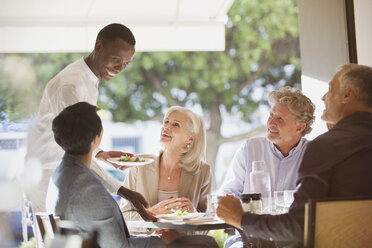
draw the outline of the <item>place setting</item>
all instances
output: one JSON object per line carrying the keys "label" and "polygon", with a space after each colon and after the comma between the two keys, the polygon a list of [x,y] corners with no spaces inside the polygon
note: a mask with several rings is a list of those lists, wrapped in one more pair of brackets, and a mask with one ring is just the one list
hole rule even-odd
{"label": "place setting", "polygon": [[156,215],[155,217],[158,218],[158,221],[163,222],[169,222],[173,224],[179,225],[186,224],[193,224],[197,225],[198,224],[202,224],[218,222],[219,220],[213,216],[209,216],[202,212],[190,213],[186,210],[186,211],[177,210],[172,213]]}

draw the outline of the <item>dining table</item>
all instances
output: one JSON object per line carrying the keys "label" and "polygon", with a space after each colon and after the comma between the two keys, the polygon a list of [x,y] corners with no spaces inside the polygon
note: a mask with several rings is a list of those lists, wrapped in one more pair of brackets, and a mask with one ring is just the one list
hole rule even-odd
{"label": "dining table", "polygon": [[254,246],[255,247],[262,247],[263,244],[271,245],[276,243],[272,241],[267,241],[261,240],[252,236],[246,237],[242,230],[239,229],[226,223],[222,220],[218,218],[212,221],[197,221],[193,220],[187,221],[167,220],[158,218],[157,221],[151,222],[147,222],[143,220],[133,221],[127,221],[126,223],[129,229],[134,228],[148,229],[148,231],[153,231],[163,229],[174,229],[180,231],[205,231],[223,229],[229,229],[227,232],[233,235],[239,233],[242,238],[242,242],[248,247]]}

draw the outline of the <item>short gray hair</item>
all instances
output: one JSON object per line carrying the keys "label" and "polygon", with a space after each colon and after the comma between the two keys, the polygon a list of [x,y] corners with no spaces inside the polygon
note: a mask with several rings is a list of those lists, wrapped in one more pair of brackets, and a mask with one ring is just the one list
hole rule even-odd
{"label": "short gray hair", "polygon": [[289,109],[292,113],[296,122],[302,122],[306,124],[306,126],[301,135],[304,136],[309,133],[310,133],[312,129],[311,125],[312,125],[315,119],[314,113],[315,109],[315,106],[309,98],[304,95],[299,89],[295,89],[289,86],[279,88],[281,89],[274,91],[269,94],[269,103],[272,107],[278,103],[283,103],[287,105]]}
{"label": "short gray hair", "polygon": [[338,68],[338,72],[340,72],[339,78],[340,84],[340,88],[341,92],[349,88],[355,88],[357,92],[357,100],[364,105],[372,109],[372,68],[368,66],[360,65],[350,63],[352,64],[346,64],[342,65]]}
{"label": "short gray hair", "polygon": [[189,117],[188,126],[188,130],[190,134],[194,134],[195,138],[192,144],[184,151],[184,155],[181,160],[180,167],[184,168],[187,171],[193,173],[198,173],[201,165],[206,159],[206,133],[203,119],[198,115],[192,111],[186,108],[179,106],[171,106],[168,110],[164,117],[164,119],[168,117],[171,113],[176,112],[184,113]]}

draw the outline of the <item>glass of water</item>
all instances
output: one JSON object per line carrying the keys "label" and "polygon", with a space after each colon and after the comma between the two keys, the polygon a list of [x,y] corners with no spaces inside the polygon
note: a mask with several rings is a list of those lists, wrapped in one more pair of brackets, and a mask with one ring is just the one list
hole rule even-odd
{"label": "glass of water", "polygon": [[214,194],[211,194],[207,196],[207,203],[206,216],[211,217],[217,217],[217,212],[216,214],[218,203],[218,195]]}
{"label": "glass of water", "polygon": [[295,191],[293,190],[286,190],[284,191],[275,191],[274,194],[275,212],[279,214],[283,213],[287,213],[289,209],[294,200],[294,196],[293,196]]}

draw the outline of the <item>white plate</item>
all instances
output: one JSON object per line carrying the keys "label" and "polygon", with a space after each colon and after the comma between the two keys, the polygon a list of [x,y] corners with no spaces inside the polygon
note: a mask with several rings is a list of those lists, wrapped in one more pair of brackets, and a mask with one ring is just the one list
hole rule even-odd
{"label": "white plate", "polygon": [[143,162],[129,162],[119,161],[120,158],[118,157],[115,158],[109,158],[107,159],[108,161],[116,164],[122,166],[141,166],[149,164],[153,162],[155,160],[148,158],[144,158],[147,160]]}
{"label": "white plate", "polygon": [[201,217],[205,215],[205,213],[189,213],[186,215],[177,215],[173,213],[171,214],[164,214],[156,215],[155,217],[160,219],[171,220],[175,220],[180,221],[189,219],[193,219]]}

